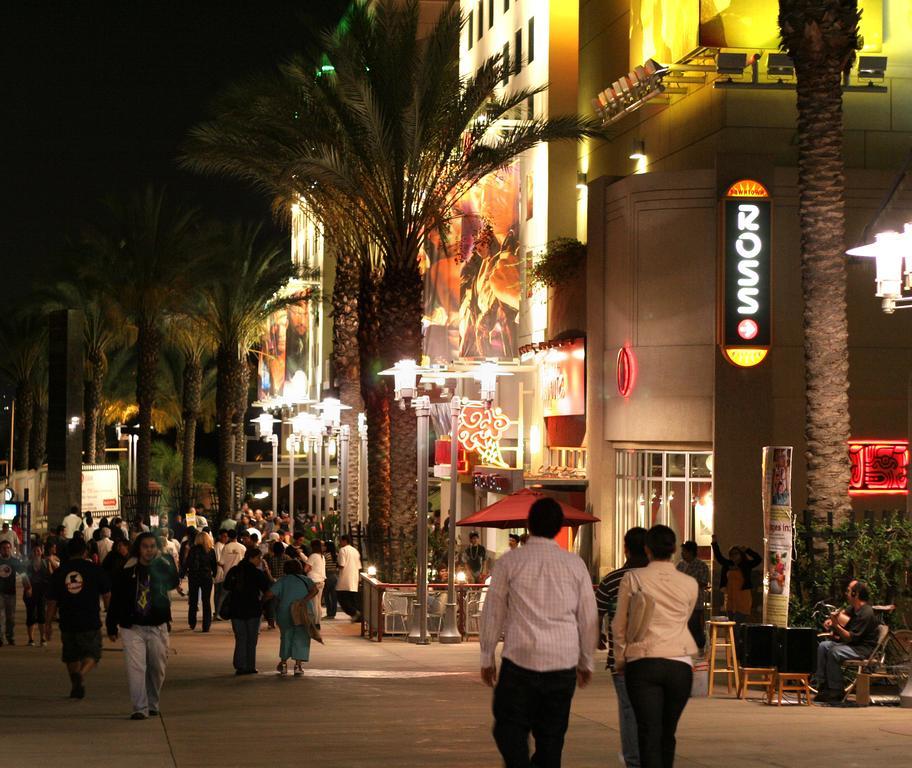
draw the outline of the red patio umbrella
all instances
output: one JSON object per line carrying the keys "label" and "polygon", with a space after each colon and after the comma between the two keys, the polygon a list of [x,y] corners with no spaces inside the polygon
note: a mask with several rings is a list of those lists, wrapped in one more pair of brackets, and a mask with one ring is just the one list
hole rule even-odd
{"label": "red patio umbrella", "polygon": [[[548,496],[548,494],[530,489],[523,489],[512,494],[482,510],[456,523],[460,526],[503,528],[517,528],[526,526],[530,507],[537,500]],[[564,525],[575,527],[589,523],[598,522],[600,519],[558,501],[564,514]]]}

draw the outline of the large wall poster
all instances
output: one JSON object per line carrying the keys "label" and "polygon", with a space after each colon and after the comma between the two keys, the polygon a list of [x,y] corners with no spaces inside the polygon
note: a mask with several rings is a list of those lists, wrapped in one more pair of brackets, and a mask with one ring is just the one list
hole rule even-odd
{"label": "large wall poster", "polygon": [[309,386],[313,379],[314,366],[319,364],[316,355],[310,290],[298,295],[295,302],[272,313],[266,322],[260,344],[258,371],[258,395],[260,399],[282,396],[286,384],[299,371],[304,371]]}
{"label": "large wall poster", "polygon": [[794,519],[792,513],[791,489],[793,448],[778,446],[763,448],[763,480],[762,495],[764,534],[763,622],[788,627],[790,579],[794,541]]}
{"label": "large wall poster", "polygon": [[422,256],[425,278],[424,352],[432,362],[442,362],[465,358],[489,358],[511,360],[518,356],[519,309],[521,296],[519,237],[520,215],[520,188],[519,163],[514,163],[505,169],[489,176],[475,187],[464,197],[445,237],[436,232],[426,239]]}

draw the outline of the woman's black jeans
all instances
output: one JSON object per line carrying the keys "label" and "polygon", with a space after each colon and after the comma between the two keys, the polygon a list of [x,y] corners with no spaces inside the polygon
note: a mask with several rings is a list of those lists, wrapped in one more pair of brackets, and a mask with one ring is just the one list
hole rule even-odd
{"label": "woman's black jeans", "polygon": [[625,668],[625,678],[628,695],[636,715],[641,768],[673,768],[676,741],[675,734],[679,719],[686,705],[691,692],[693,672],[691,666],[683,662],[662,658],[648,658],[629,662]]}
{"label": "woman's black jeans", "polygon": [[188,622],[191,630],[196,628],[198,607],[200,600],[202,604],[202,625],[203,631],[208,632],[212,621],[212,610],[211,601],[213,585],[212,579],[200,579],[190,576],[188,580]]}

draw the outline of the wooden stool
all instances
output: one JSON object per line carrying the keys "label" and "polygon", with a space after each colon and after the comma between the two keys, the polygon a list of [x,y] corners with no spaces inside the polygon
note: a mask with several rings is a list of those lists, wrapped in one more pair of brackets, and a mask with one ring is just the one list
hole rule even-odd
{"label": "wooden stool", "polygon": [[795,692],[797,695],[797,703],[801,705],[801,697],[803,693],[805,697],[805,705],[810,706],[811,703],[810,698],[811,693],[809,683],[809,673],[790,673],[778,672],[778,689],[777,706],[782,706],[783,692]]}
{"label": "wooden stool", "polygon": [[738,698],[744,699],[748,688],[752,686],[763,688],[766,692],[767,704],[771,704],[775,687],[776,669],[771,667],[767,668],[750,668],[740,667],[740,685],[738,691]]}
{"label": "wooden stool", "polygon": [[[740,683],[734,633],[735,621],[710,621],[710,661],[708,695],[712,697],[714,688],[714,678],[716,673],[726,673],[728,693],[732,693],[732,679],[734,679],[734,687],[737,692],[740,687]],[[716,666],[717,649],[725,649],[726,665],[723,669]]]}

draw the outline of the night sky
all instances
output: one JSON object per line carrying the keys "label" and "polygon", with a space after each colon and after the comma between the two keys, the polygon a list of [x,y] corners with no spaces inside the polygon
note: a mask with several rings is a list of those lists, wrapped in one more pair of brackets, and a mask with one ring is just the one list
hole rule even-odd
{"label": "night sky", "polygon": [[174,158],[189,127],[207,116],[210,101],[223,86],[252,72],[264,70],[318,39],[319,30],[338,21],[344,1],[318,0],[240,2],[123,0],[116,2],[59,2],[7,3],[2,14],[4,37],[3,111],[5,115],[3,181],[5,188],[0,246],[0,264],[7,289],[27,298],[29,283],[55,278],[62,240],[92,214],[99,198],[155,180],[215,216],[269,219],[269,203],[237,182],[200,179],[179,169]]}

